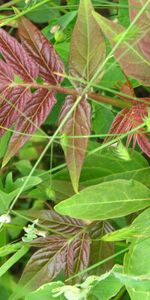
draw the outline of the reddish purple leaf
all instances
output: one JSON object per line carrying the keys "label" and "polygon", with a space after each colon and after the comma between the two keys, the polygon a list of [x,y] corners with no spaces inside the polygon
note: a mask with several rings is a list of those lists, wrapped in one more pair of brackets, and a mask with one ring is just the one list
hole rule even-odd
{"label": "reddish purple leaf", "polygon": [[[61,133],[65,135],[65,140],[67,143],[64,147],[67,164],[70,174],[73,186],[75,191],[77,192],[78,190],[78,184],[82,166],[84,161],[86,151],[88,142],[88,137],[90,134],[90,123],[91,111],[90,106],[87,101],[83,98],[73,112],[61,131]],[[68,113],[72,107],[76,99],[72,96],[68,96],[62,108],[59,122],[62,123],[61,122]],[[76,136],[78,136],[81,138],[76,138]],[[73,138],[69,138],[70,135]]]}
{"label": "reddish purple leaf", "polygon": [[[86,268],[88,266],[90,250],[90,244],[91,240],[88,233],[84,232],[85,225],[82,221],[74,219],[68,217],[64,217],[52,211],[43,211],[42,214],[38,211],[38,215],[40,218],[40,223],[48,226],[53,232],[54,228],[58,230],[58,234],[52,235],[45,238],[39,238],[31,242],[31,246],[41,248],[32,255],[25,268],[21,278],[20,282],[26,289],[33,290],[45,283],[53,280],[59,273],[63,271],[66,278],[67,278]],[[25,216],[26,215],[33,217],[36,215],[36,211],[30,211],[29,214],[25,212]],[[61,230],[61,223],[64,230]]]}
{"label": "reddish purple leaf", "polygon": [[[1,102],[0,109],[0,135],[1,135],[5,132],[6,128],[8,128],[12,126],[12,125],[24,110],[27,102],[31,101],[32,97],[32,96],[29,90],[25,87],[20,86],[14,83],[14,72],[12,68],[5,63],[4,61],[0,60],[0,104]],[[13,85],[14,84],[14,87],[10,87]]]}
{"label": "reddish purple leaf", "polygon": [[90,244],[91,242],[88,234],[86,233],[82,233],[77,239],[73,241],[73,245],[74,257],[74,266],[73,273],[76,274],[81,271],[85,269],[88,265],[90,253]]}
{"label": "reddish purple leaf", "polygon": [[[147,7],[140,17],[138,19],[136,23],[138,27],[140,33],[140,37],[138,41],[138,45],[141,51],[149,61],[150,59],[150,25],[149,27],[150,21],[150,2]],[[136,16],[143,7],[146,4],[147,0],[129,0],[129,4],[130,18],[132,22]]]}
{"label": "reddish purple leaf", "polygon": [[[15,133],[12,137],[4,160],[3,165],[7,163],[9,159],[13,156],[35,131],[45,120],[56,102],[53,91],[43,88],[37,86],[37,89],[33,94],[31,89],[34,85],[38,76],[43,74],[43,79],[47,79],[52,85],[62,81],[62,77],[56,75],[55,72],[63,72],[63,65],[60,58],[56,53],[53,47],[35,26],[29,21],[24,18],[20,22],[20,31],[23,35],[24,21],[28,30],[35,34],[31,34],[30,47],[35,45],[34,51],[37,50],[31,58],[30,52],[28,55],[28,44],[23,38],[26,50],[12,37],[2,29],[0,29],[0,50],[5,60],[6,61],[0,60],[0,100],[1,104],[0,111],[0,127],[6,127],[0,130],[0,134],[3,134],[6,128],[9,128],[15,123],[15,130],[20,133]],[[39,63],[41,66],[39,74]]]}
{"label": "reddish purple leaf", "polygon": [[16,39],[10,36],[7,32],[2,29],[0,29],[0,51],[3,55],[8,65],[12,67],[14,71],[14,75],[19,75],[21,78],[27,82],[31,82],[38,77],[38,67],[36,63],[29,56],[22,46],[18,43]]}
{"label": "reddish purple leaf", "polygon": [[114,56],[121,66],[127,76],[130,76],[138,80],[144,85],[150,85],[150,62],[142,54],[138,45],[137,44],[137,36],[134,37],[134,29],[133,31],[133,35],[132,33],[128,34],[124,37],[123,36],[125,30],[122,26],[115,22],[109,20],[94,12],[93,14],[99,25],[102,30],[110,42],[112,48],[116,47],[117,42],[122,39],[122,41],[114,52]]}
{"label": "reddish purple leaf", "polygon": [[[90,261],[90,265],[93,265],[99,262],[100,261],[102,261],[109,257],[112,257],[114,253],[114,243],[110,242],[109,243],[107,242],[102,241],[101,238],[106,234],[113,231],[113,229],[112,225],[108,222],[96,222],[93,225],[91,232],[91,237],[93,241],[91,246]],[[113,267],[113,258],[105,263],[90,271],[89,275],[93,275],[93,274],[98,276],[103,273],[109,270]]]}
{"label": "reddish purple leaf", "polygon": [[[54,85],[60,83],[63,79],[64,68],[62,60],[56,52],[53,46],[47,39],[38,29],[35,25],[34,25],[27,19],[23,17],[19,21],[19,33],[23,47],[33,60],[38,64],[39,68],[39,75],[47,82]],[[61,75],[56,74],[56,73],[60,73]]]}
{"label": "reddish purple leaf", "polygon": [[35,220],[33,219],[37,218],[39,219],[39,223],[45,226],[47,226],[53,230],[53,232],[63,234],[61,235],[66,235],[71,237],[74,236],[81,231],[85,224],[84,221],[68,217],[69,216],[63,216],[59,214],[53,210],[39,210],[37,211],[30,210],[26,211],[22,211],[21,213],[29,218]]}
{"label": "reddish purple leaf", "polygon": [[[66,253],[68,242],[63,237],[59,236],[53,236],[48,239],[46,239],[45,247],[44,248],[44,243],[45,239],[43,239],[43,241],[41,245],[42,247],[41,249],[37,251],[32,255],[25,268],[20,281],[20,284],[24,286],[29,290],[33,290],[39,287],[45,283],[52,281],[62,270],[64,270],[66,262]],[[41,237],[39,242],[41,242],[42,238]],[[35,245],[36,247],[36,242]]]}
{"label": "reddish purple leaf", "polygon": [[[115,135],[126,133],[132,129],[133,129],[143,124],[144,120],[148,115],[148,104],[144,103],[144,99],[146,103],[147,102],[150,101],[150,98],[143,98],[143,103],[134,100],[130,100],[133,104],[134,105],[130,108],[126,108],[120,111],[115,118],[110,129],[109,133]],[[148,133],[145,132],[144,128],[140,128],[133,134],[129,134],[127,138],[126,146],[128,147],[130,144],[133,137],[133,147],[135,147],[137,141],[141,149],[146,155],[150,157],[150,143],[148,137]],[[126,86],[122,85],[122,90],[120,91],[127,91],[129,96],[129,94],[130,94],[135,97],[137,96],[135,94],[133,95],[133,90],[131,86],[131,91],[129,92],[129,85],[124,84]],[[128,97],[126,100],[125,96],[119,96],[122,98],[127,101],[128,101]],[[105,141],[111,140],[109,136]]]}
{"label": "reddish purple leaf", "polygon": [[[33,94],[32,95],[32,100],[30,104],[30,106],[28,102],[24,110],[24,115],[20,116],[16,122],[16,125],[15,130],[21,133],[15,133],[12,137],[9,144],[8,149],[4,158],[3,165],[4,165],[9,161],[11,157],[15,155],[16,153],[24,144],[29,138],[28,134],[33,134],[41,125],[43,123],[56,102],[53,92],[49,91],[46,89],[40,88]],[[23,135],[23,134],[27,134],[28,135]]]}

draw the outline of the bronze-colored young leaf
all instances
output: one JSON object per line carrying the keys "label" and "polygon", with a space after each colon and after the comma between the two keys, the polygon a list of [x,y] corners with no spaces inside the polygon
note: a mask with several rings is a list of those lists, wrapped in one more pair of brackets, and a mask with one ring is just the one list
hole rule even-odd
{"label": "bronze-colored young leaf", "polygon": [[114,48],[119,40],[119,38],[121,42],[118,45],[117,49],[115,49],[114,54],[114,56],[119,63],[126,74],[127,75],[132,77],[138,80],[143,84],[146,85],[150,85],[150,64],[149,60],[146,59],[140,50],[139,46],[137,44],[137,39],[140,38],[135,35],[134,37],[134,29],[132,34],[128,33],[124,38],[123,36],[124,32],[124,28],[122,26],[115,22],[109,20],[103,17],[97,13],[93,11],[93,15],[100,26],[100,27],[110,42],[111,46]]}
{"label": "bronze-colored young leaf", "polygon": [[24,110],[24,114],[19,117],[16,122],[15,130],[20,133],[14,133],[11,139],[5,156],[3,161],[3,165],[4,165],[9,161],[11,157],[15,155],[16,153],[24,144],[29,138],[31,134],[35,132],[41,125],[45,120],[49,113],[52,109],[53,106],[56,102],[53,92],[49,91],[47,89],[39,88],[32,96],[30,106],[28,102]]}
{"label": "bronze-colored young leaf", "polygon": [[[63,64],[55,49],[36,27],[29,21],[24,18],[20,21],[20,25],[19,29],[24,47],[15,39],[2,29],[0,29],[0,50],[4,59],[0,59],[0,98],[1,102],[0,111],[0,134],[2,135],[6,129],[12,127],[10,126],[15,125],[15,129],[18,133],[13,134],[5,157],[3,163],[4,166],[9,160],[29,138],[44,121],[50,112],[53,106],[56,102],[53,91],[45,87],[42,88],[35,82],[39,76],[52,85],[62,82],[62,76],[55,74],[58,73],[63,73]],[[36,83],[36,90],[32,92],[32,86],[35,88]]]}
{"label": "bronze-colored young leaf", "polygon": [[16,39],[11,36],[5,31],[2,29],[0,29],[0,51],[4,57],[9,66],[13,67],[14,74],[21,76],[21,78],[27,82],[31,82],[38,77],[38,67],[35,61],[32,60],[32,59],[27,53],[24,49],[21,44],[18,43]]}
{"label": "bronze-colored young leaf", "polygon": [[32,255],[25,268],[20,281],[20,284],[27,288],[29,290],[34,290],[39,287],[45,283],[49,282],[55,278],[63,269],[64,271],[66,260],[66,254],[68,243],[65,238],[64,238],[60,236],[54,236],[47,238],[48,239],[40,238],[37,242],[36,240],[35,246],[36,248],[36,242],[41,243],[41,249],[37,251]]}
{"label": "bronze-colored young leaf", "polygon": [[[112,242],[110,243],[102,241],[101,238],[107,233],[112,232],[113,228],[109,222],[95,222],[95,224],[93,224],[91,231],[91,236],[92,240],[90,256],[90,265],[93,265],[99,262],[100,261],[102,261],[109,257],[111,257],[114,253],[114,243]],[[113,267],[113,260],[111,259],[107,262],[99,266],[90,272],[89,274],[93,274],[98,276],[103,273],[108,271],[109,270]]]}
{"label": "bronze-colored young leaf", "polygon": [[75,239],[71,242],[68,240],[60,236],[52,236],[48,238],[39,238],[39,240],[35,241],[35,248],[37,242],[41,244],[42,248],[37,251],[32,255],[25,268],[20,281],[20,284],[27,288],[29,290],[34,290],[39,287],[45,283],[52,281],[59,273],[63,271],[66,276],[66,278],[87,267],[89,259],[90,241],[86,234],[82,234],[82,235]]}
{"label": "bronze-colored young leaf", "polygon": [[[85,98],[82,98],[82,99],[62,129],[61,133],[64,135],[65,139],[64,145],[64,150],[66,158],[67,165],[69,170],[72,182],[75,192],[79,191],[78,190],[78,184],[82,166],[84,161],[86,151],[88,142],[88,137],[90,134],[90,117],[91,111],[90,106]],[[68,96],[62,108],[59,122],[61,122],[67,113],[69,112],[73,105],[76,99],[72,96]]]}
{"label": "bronze-colored young leaf", "polygon": [[[138,41],[138,45],[141,51],[149,61],[150,59],[150,2],[149,4],[145,10],[139,18],[138,17],[137,23],[136,23],[140,32],[140,36],[141,36]],[[138,13],[140,11],[147,1],[148,0],[128,0],[129,2],[129,4],[130,18],[132,22]]]}
{"label": "bronze-colored young leaf", "polygon": [[[150,103],[150,98],[143,98],[143,103],[140,103],[137,97],[137,100],[132,100],[132,107],[130,108],[126,108],[120,111],[116,116],[113,121],[110,129],[109,132],[114,137],[118,135],[118,134],[122,134],[126,133],[132,129],[142,125],[145,119],[148,118],[148,107],[149,107],[148,103]],[[132,140],[133,140],[133,147],[134,149],[137,142],[138,144],[141,149],[146,155],[150,157],[150,148],[149,135],[147,131],[146,133],[144,128],[141,128],[137,130],[132,134],[128,135],[126,143],[127,148],[129,146]],[[127,103],[129,100],[129,98],[126,98],[125,94],[133,96],[135,98],[136,96],[132,86],[130,82],[128,82],[124,84],[121,84],[120,89],[123,94],[124,92],[124,96],[119,95],[121,99],[122,97]],[[106,142],[110,140],[112,136],[108,136],[105,140]]]}
{"label": "bronze-colored young leaf", "polygon": [[63,236],[72,237],[78,233],[82,230],[85,224],[84,221],[68,217],[60,215],[53,210],[29,210],[27,211],[21,211],[22,214],[27,217],[34,220],[37,218],[38,218],[40,224],[47,226],[52,229],[52,232],[63,235]]}
{"label": "bronze-colored young leaf", "polygon": [[[64,68],[62,60],[56,52],[53,46],[35,25],[32,24],[29,20],[24,17],[22,17],[19,21],[19,34],[23,46],[26,51],[34,61],[38,64],[39,68],[39,75],[47,82],[54,85],[60,83],[63,79]],[[58,73],[60,74],[55,74]]]}
{"label": "bronze-colored young leaf", "polygon": [[31,93],[29,92],[28,88],[18,85],[14,83],[14,72],[13,68],[7,65],[4,61],[0,60],[0,103],[1,101],[0,110],[0,135],[3,135],[7,128],[11,127],[16,120],[20,115],[20,113],[24,111],[27,102],[31,101],[32,97]]}
{"label": "bronze-colored young leaf", "polygon": [[[71,44],[71,48],[69,62],[69,74],[79,79],[83,79],[88,81],[91,80],[97,71],[100,65],[103,61],[105,57],[105,44],[103,36],[100,28],[94,18],[92,14],[93,9],[94,9],[90,0],[80,0],[78,15],[75,27],[72,36]],[[77,83],[79,87],[80,82]]]}

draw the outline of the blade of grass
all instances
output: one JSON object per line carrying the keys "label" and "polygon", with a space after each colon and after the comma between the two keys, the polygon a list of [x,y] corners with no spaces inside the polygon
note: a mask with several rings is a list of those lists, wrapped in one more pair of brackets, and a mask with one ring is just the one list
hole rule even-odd
{"label": "blade of grass", "polygon": [[30,247],[26,245],[25,245],[20,248],[22,249],[20,249],[5,262],[0,268],[0,277],[2,277],[13,265],[17,262],[29,251]]}

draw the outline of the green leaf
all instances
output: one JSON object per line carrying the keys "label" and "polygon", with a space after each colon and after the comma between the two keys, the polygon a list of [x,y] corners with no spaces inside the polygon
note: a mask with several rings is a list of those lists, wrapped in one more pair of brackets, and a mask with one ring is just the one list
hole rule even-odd
{"label": "green leaf", "polygon": [[[146,159],[139,153],[135,151],[130,150],[131,161],[124,161],[117,157],[114,147],[110,147],[102,151],[97,151],[97,153],[88,156],[85,161],[81,174],[80,181],[83,186],[88,186],[93,185],[104,182],[119,179],[133,179],[142,183],[149,186],[150,178],[150,168],[148,163]],[[54,175],[54,178],[64,180],[69,180],[69,176],[65,169]],[[99,146],[99,144],[95,144],[94,147]]]}
{"label": "green leaf", "polygon": [[68,29],[69,25],[72,25],[72,23],[74,20],[77,14],[77,12],[76,11],[72,11],[65,14],[66,15],[60,16],[59,20],[58,18],[50,20],[50,22],[42,31],[45,36],[50,40],[54,38],[53,30],[54,31],[58,29],[56,28],[61,28],[59,29],[64,30]]}
{"label": "green leaf", "polygon": [[[25,15],[33,21],[33,22],[38,23],[45,23],[49,21],[51,19],[57,17],[59,17],[59,11],[51,7],[51,3],[46,3],[41,6],[36,8],[35,8],[30,12]],[[25,8],[25,1],[23,0],[19,0],[18,3],[18,8],[24,10]],[[40,3],[42,1],[40,0],[35,0],[36,4]],[[55,3],[59,5],[60,1],[59,0],[55,0]]]}
{"label": "green leaf", "polygon": [[[116,265],[111,271],[104,274],[100,276],[98,281],[95,282],[95,284],[89,293],[97,297],[96,299],[99,300],[108,300],[115,296],[119,291],[122,288],[123,284],[114,274],[113,272],[117,272],[120,267]],[[90,300],[90,298],[88,299]]]}
{"label": "green leaf", "polygon": [[93,120],[92,129],[94,130],[95,134],[104,134],[108,133],[109,128],[110,129],[112,122],[114,118],[114,116],[112,112],[110,107],[107,107],[97,104],[94,103],[93,107],[94,109],[94,116]]}
{"label": "green leaf", "polygon": [[81,219],[96,220],[101,220],[110,219],[127,215],[137,211],[141,209],[145,208],[150,205],[150,190],[145,186],[139,182],[132,180],[116,180],[107,182],[86,188],[77,194],[55,206],[55,210],[61,214]]}
{"label": "green leaf", "polygon": [[53,283],[49,283],[44,285],[35,291],[29,294],[25,299],[26,300],[65,300],[65,298],[63,295],[56,297],[58,298],[54,297],[54,295],[53,291],[58,288],[63,286],[65,285],[61,282],[51,282]]}
{"label": "green leaf", "polygon": [[[80,0],[80,2],[76,24],[72,35],[70,55],[69,62],[69,73],[74,77],[78,77],[79,79],[83,79],[89,81],[94,76],[98,69],[100,64],[104,61],[105,57],[105,52],[106,52],[104,39],[100,29],[92,14],[93,9],[94,9],[90,0]],[[79,83],[76,84],[79,85]]]}
{"label": "green leaf", "polygon": [[0,247],[0,257],[3,257],[9,255],[11,253],[15,252],[19,249],[21,248],[22,244],[21,242],[17,242],[19,243],[9,244],[8,244],[2,247]]}
{"label": "green leaf", "polygon": [[17,251],[16,252],[16,253],[11,256],[0,268],[0,277],[2,277],[10,268],[24,256],[29,250],[29,246],[24,245]]}
{"label": "green leaf", "polygon": [[145,230],[149,231],[150,227],[150,207],[143,212],[136,218],[135,219],[131,225],[121,229],[107,234],[102,237],[102,240],[107,241],[119,241],[128,239],[130,241],[134,241],[138,238],[137,237],[143,238],[147,238],[149,237],[149,233],[147,234],[144,233]]}
{"label": "green leaf", "polygon": [[126,29],[130,24],[129,12],[128,7],[128,0],[119,0],[119,8],[118,17],[119,23],[125,27]]}
{"label": "green leaf", "polygon": [[135,287],[135,283],[133,286],[133,283],[129,281],[126,284],[127,289],[131,298],[131,300],[139,300],[144,299],[149,300],[150,298],[150,253],[149,248],[150,250],[150,238],[146,236],[150,235],[149,234],[149,230],[145,229],[144,231],[143,229],[143,236],[146,235],[143,239],[140,235],[131,245],[129,251],[126,255],[125,257],[124,264],[124,269],[125,273],[131,276],[135,276],[139,277],[139,282],[136,281],[136,289]]}
{"label": "green leaf", "polygon": [[[86,298],[90,300],[93,295],[96,296],[96,300],[107,300],[111,298],[117,294],[123,285],[117,277],[116,279],[115,273],[120,274],[120,269],[122,270],[123,269],[119,266],[114,266],[114,267],[111,271],[106,273],[101,276],[91,276],[87,277],[85,281],[83,283],[74,285],[65,285],[61,282],[55,282],[46,284],[34,292],[30,293],[25,299],[26,300],[51,300],[55,299],[60,300],[83,300],[85,296],[89,296]],[[109,284],[109,288],[108,290],[108,286]]]}
{"label": "green leaf", "polygon": [[[1,197],[0,206],[0,214],[3,214],[9,207],[9,206],[13,200],[17,195],[19,193],[20,189],[22,186],[27,177],[21,177],[23,178],[18,178],[13,184],[13,186],[11,182],[11,192],[8,188],[8,180],[7,183],[7,189],[0,190],[0,199]],[[30,180],[26,186],[25,187],[24,191],[28,190],[28,189],[32,188],[40,183],[41,183],[41,179],[39,177],[33,176],[30,179]],[[10,189],[10,186],[9,187]]]}
{"label": "green leaf", "polygon": [[0,139],[0,159],[3,158],[7,150],[8,144],[12,133],[8,131],[6,131],[6,132]]}

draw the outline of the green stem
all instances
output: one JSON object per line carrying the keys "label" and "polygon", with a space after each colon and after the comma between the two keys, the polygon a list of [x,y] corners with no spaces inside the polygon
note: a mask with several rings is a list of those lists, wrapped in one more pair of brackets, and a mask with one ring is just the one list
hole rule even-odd
{"label": "green stem", "polygon": [[20,1],[18,0],[11,0],[13,1],[9,1],[9,2],[4,4],[0,6],[0,9],[3,9],[14,5],[18,3]]}

